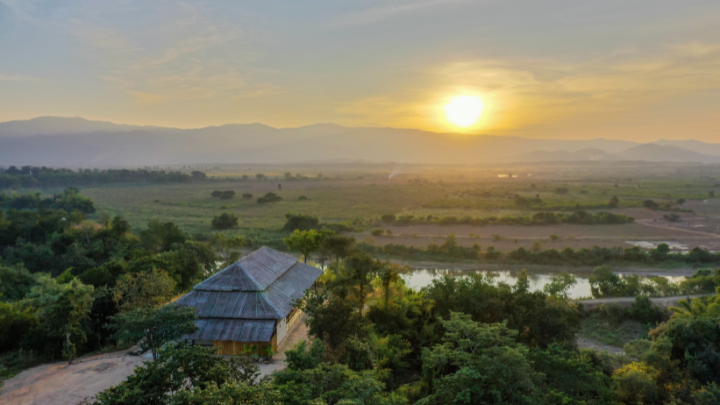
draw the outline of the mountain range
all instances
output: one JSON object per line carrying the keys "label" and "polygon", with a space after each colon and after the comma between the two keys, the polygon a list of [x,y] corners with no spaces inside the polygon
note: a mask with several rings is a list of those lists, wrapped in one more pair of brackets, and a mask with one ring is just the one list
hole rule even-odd
{"label": "mountain range", "polygon": [[720,144],[689,141],[660,140],[646,144],[623,140],[604,139],[578,140],[532,139],[511,136],[469,135],[430,132],[413,129],[346,127],[334,124],[318,124],[295,128],[275,128],[261,124],[234,124],[194,129],[182,129],[152,126],[123,125],[80,118],[40,117],[33,120],[0,122],[0,165],[95,166],[126,166],[228,163],[291,163],[328,161],[339,162],[455,163],[466,164],[513,162],[624,161],[685,162],[720,163]]}

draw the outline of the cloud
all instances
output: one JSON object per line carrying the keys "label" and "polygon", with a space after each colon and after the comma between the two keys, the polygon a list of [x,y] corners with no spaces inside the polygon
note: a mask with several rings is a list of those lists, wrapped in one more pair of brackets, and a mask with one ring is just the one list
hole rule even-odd
{"label": "cloud", "polygon": [[642,111],[652,110],[657,105],[670,102],[702,92],[720,88],[720,46],[708,43],[668,44],[660,54],[635,50],[611,51],[606,54],[582,62],[570,61],[555,58],[537,59],[515,58],[481,58],[462,60],[426,68],[411,81],[402,83],[384,93],[360,98],[339,104],[336,111],[355,123],[370,122],[403,127],[418,127],[437,131],[454,130],[444,119],[441,108],[451,96],[465,94],[476,94],[482,97],[487,107],[483,122],[468,132],[531,132],[536,129],[553,128],[585,128]]}

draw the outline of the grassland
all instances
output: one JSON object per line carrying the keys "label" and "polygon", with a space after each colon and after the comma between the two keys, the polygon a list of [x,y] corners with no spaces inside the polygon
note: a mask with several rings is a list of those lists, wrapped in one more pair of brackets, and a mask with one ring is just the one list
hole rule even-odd
{"label": "grassland", "polygon": [[[491,177],[470,180],[454,174],[449,178],[437,173],[430,175],[417,174],[391,179],[376,173],[349,172],[338,178],[320,180],[316,178],[288,181],[276,170],[280,179],[258,181],[253,176],[242,182],[239,175],[226,175],[232,179],[184,184],[132,184],[85,188],[82,192],[96,202],[98,213],[119,214],[129,220],[133,228],[140,229],[152,218],[174,222],[190,234],[210,234],[212,217],[229,211],[241,218],[238,228],[225,232],[253,237],[281,237],[279,230],[285,222],[285,213],[315,214],[323,222],[343,222],[354,228],[353,236],[360,240],[368,239],[373,228],[389,229],[393,234],[373,237],[378,244],[397,243],[419,246],[443,242],[448,233],[457,235],[458,243],[467,247],[479,242],[484,247],[492,245],[501,251],[527,247],[537,240],[546,248],[609,246],[627,246],[626,241],[648,241],[671,240],[712,249],[711,236],[703,235],[689,226],[702,226],[720,213],[720,205],[707,202],[708,191],[715,188],[714,179],[673,177],[642,179],[597,176],[577,179],[569,178],[566,172],[556,178],[546,173],[543,178],[501,179]],[[637,223],[617,225],[554,225],[530,227],[495,225],[478,226],[462,225],[439,226],[432,223],[405,226],[380,222],[383,214],[410,215],[417,217],[476,217],[531,216],[538,211],[567,211],[578,207],[605,211],[636,217]],[[662,223],[662,212],[640,208],[646,198],[685,209],[709,211],[700,216],[683,212],[681,225]],[[258,204],[255,199],[269,192],[278,193],[284,201],[271,204]],[[236,194],[233,199],[226,200],[210,197],[214,190],[233,190]],[[516,202],[517,195],[530,199],[538,197],[542,202],[520,207]],[[619,207],[608,207],[611,196],[617,196],[620,201]],[[242,193],[252,193],[253,199],[241,199]],[[557,188],[567,188],[567,194],[557,194]],[[684,205],[677,205],[678,198],[688,200]],[[57,190],[42,190],[47,193]]]}

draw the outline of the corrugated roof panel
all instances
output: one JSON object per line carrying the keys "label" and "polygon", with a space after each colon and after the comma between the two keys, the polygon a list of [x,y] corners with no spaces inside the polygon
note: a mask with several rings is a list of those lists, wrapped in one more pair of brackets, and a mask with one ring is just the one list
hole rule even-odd
{"label": "corrugated roof panel", "polygon": [[211,319],[207,320],[199,320],[197,323],[199,330],[193,334],[184,336],[184,339],[193,340],[235,341],[240,342],[269,342],[272,337],[275,324],[273,320],[249,320],[227,319]]}

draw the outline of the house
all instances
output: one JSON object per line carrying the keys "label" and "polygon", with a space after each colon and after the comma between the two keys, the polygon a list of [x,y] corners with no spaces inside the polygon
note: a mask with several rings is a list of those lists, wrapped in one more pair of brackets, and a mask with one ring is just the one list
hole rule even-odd
{"label": "house", "polygon": [[194,307],[199,319],[197,323],[199,330],[193,334],[183,337],[196,345],[219,347],[218,354],[227,355],[244,354],[254,347],[259,354],[265,354],[270,347],[275,351],[278,345],[284,338],[288,329],[299,317],[300,311],[292,307],[294,301],[303,297],[305,291],[314,285],[322,270],[300,262],[294,257],[264,246],[195,286],[192,291],[176,301],[178,305]]}

